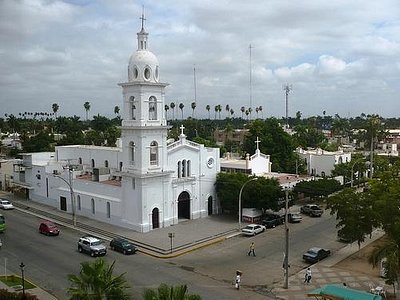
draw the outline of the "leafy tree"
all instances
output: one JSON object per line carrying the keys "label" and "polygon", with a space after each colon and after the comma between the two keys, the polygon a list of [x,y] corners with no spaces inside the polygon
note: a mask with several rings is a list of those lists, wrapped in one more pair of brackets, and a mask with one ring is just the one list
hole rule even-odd
{"label": "leafy tree", "polygon": [[169,107],[166,103],[164,106],[164,108],[166,115],[166,119],[168,119],[168,113]]}
{"label": "leafy tree", "polygon": [[192,118],[194,118],[194,113],[196,106],[196,102],[192,102],[191,104],[192,112]]}
{"label": "leafy tree", "polygon": [[183,111],[184,105],[185,104],[181,103],[179,104],[179,108],[181,111],[182,118],[181,118],[183,121]]}
{"label": "leafy tree", "polygon": [[90,107],[90,102],[85,101],[87,102],[84,103],[84,107],[86,114],[86,120],[88,120],[88,112],[90,111],[91,105]]}
{"label": "leafy tree", "polygon": [[251,154],[254,153],[256,148],[255,141],[258,136],[261,141],[259,147],[261,152],[270,155],[272,164],[272,170],[278,172],[295,172],[296,164],[296,157],[294,153],[295,148],[291,138],[282,128],[276,119],[272,118],[264,121],[262,120],[255,120],[248,124],[249,133],[245,138],[243,146],[244,151]]}
{"label": "leafy tree", "polygon": [[52,109],[55,116],[56,119],[57,117],[57,113],[59,109],[59,105],[57,103],[53,103],[52,105]]}
{"label": "leafy tree", "polygon": [[173,102],[170,103],[170,108],[172,109],[173,117],[172,119],[175,120],[174,111],[175,113],[175,103]]}
{"label": "leafy tree", "polygon": [[[253,207],[259,209],[270,209],[275,210],[279,208],[279,201],[283,195],[279,183],[274,179],[269,179],[262,177],[258,177],[257,179],[248,183],[242,191],[242,207]],[[217,175],[216,188],[217,195],[221,202],[221,205],[224,211],[237,212],[238,210],[238,202],[240,190],[245,183],[252,178],[242,173],[227,174],[229,173],[220,173]]]}
{"label": "leafy tree", "polygon": [[308,196],[313,199],[316,198],[326,197],[331,194],[341,189],[341,185],[337,180],[329,178],[324,178],[316,180],[306,181],[299,182],[294,188],[294,192],[302,193],[306,196]]}
{"label": "leafy tree", "polygon": [[53,135],[52,135],[45,131],[40,131],[38,134],[30,137],[26,136],[22,144],[23,148],[25,152],[41,152],[54,151],[54,140]]}
{"label": "leafy tree", "polygon": [[201,296],[194,294],[188,294],[188,290],[186,285],[175,286],[170,286],[163,283],[156,289],[145,289],[143,296],[144,300],[201,300]]}
{"label": "leafy tree", "polygon": [[208,119],[210,119],[210,109],[211,109],[210,105],[206,105],[206,109],[208,112]]}
{"label": "leafy tree", "polygon": [[115,261],[110,265],[102,258],[99,258],[92,262],[81,262],[81,269],[79,275],[69,274],[68,279],[72,285],[67,290],[71,300],[98,300],[131,299],[131,296],[126,291],[129,287],[123,274],[117,276],[113,276]]}
{"label": "leafy tree", "polygon": [[118,117],[120,112],[120,107],[119,106],[115,106],[114,109],[114,115],[115,113]]}
{"label": "leafy tree", "polygon": [[245,112],[245,108],[243,105],[240,110],[241,110],[242,115],[242,119],[243,119],[243,115]]}

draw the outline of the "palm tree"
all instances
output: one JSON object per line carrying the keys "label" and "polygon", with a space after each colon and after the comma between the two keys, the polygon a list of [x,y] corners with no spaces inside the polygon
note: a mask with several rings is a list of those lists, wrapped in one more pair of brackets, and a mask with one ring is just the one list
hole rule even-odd
{"label": "palm tree", "polygon": [[211,109],[210,105],[206,105],[206,109],[208,112],[208,119],[210,119],[210,109]]}
{"label": "palm tree", "polygon": [[53,103],[52,106],[53,113],[55,114],[55,118],[57,118],[57,113],[59,109],[59,105],[57,103]]}
{"label": "palm tree", "polygon": [[183,121],[183,112],[184,104],[182,103],[179,104],[179,108],[181,111],[182,119]]}
{"label": "palm tree", "polygon": [[251,119],[252,108],[251,107],[249,108],[248,109],[250,117],[250,121]]}
{"label": "palm tree", "polygon": [[233,117],[234,113],[234,111],[231,107],[230,112],[231,117]]}
{"label": "palm tree", "polygon": [[219,121],[221,119],[221,115],[222,107],[219,103],[218,107]]}
{"label": "palm tree", "polygon": [[257,108],[255,109],[257,118],[258,120],[258,117],[259,107],[255,107]]}
{"label": "palm tree", "polygon": [[194,118],[194,113],[196,106],[196,102],[192,102],[191,104],[192,112],[192,118]]}
{"label": "palm tree", "polygon": [[172,109],[173,117],[172,119],[175,120],[174,111],[175,107],[175,103],[173,102],[170,103],[170,108]]}
{"label": "palm tree", "polygon": [[168,114],[169,106],[166,104],[165,103],[164,109],[166,113],[166,118],[168,121]]}
{"label": "palm tree", "polygon": [[86,122],[88,119],[88,113],[90,109],[90,104],[87,100],[84,104],[84,108],[86,112]]}
{"label": "palm tree", "polygon": [[243,115],[245,112],[245,108],[243,105],[241,108],[242,118],[243,120]]}
{"label": "palm tree", "polygon": [[68,275],[68,279],[71,283],[71,287],[67,289],[69,295],[71,300],[90,300],[94,299],[98,300],[125,299],[131,299],[130,295],[126,291],[129,287],[124,277],[125,273],[117,276],[113,276],[115,261],[110,265],[102,258],[99,258],[92,262],[81,262],[81,269],[79,275],[74,275],[72,274]]}
{"label": "palm tree", "polygon": [[263,118],[263,114],[262,110],[263,110],[262,106],[259,106],[259,111],[262,112],[262,120]]}
{"label": "palm tree", "polygon": [[215,118],[214,119],[216,120],[218,110],[219,110],[218,106],[217,104],[214,108],[215,114]]}
{"label": "palm tree", "polygon": [[248,109],[246,111],[245,109],[245,113],[248,121],[249,118],[249,113],[250,113]]}
{"label": "palm tree", "polygon": [[227,113],[227,117],[229,118],[230,108],[229,104],[227,104],[225,108],[225,109]]}
{"label": "palm tree", "polygon": [[118,117],[119,115],[120,110],[119,106],[115,106],[114,109],[114,115],[115,113]]}
{"label": "palm tree", "polygon": [[201,300],[201,297],[199,295],[191,294],[188,293],[188,290],[186,285],[182,285],[174,287],[175,286],[169,286],[166,284],[162,284],[156,289],[145,289],[143,296],[143,300],[162,300],[166,299],[171,300]]}

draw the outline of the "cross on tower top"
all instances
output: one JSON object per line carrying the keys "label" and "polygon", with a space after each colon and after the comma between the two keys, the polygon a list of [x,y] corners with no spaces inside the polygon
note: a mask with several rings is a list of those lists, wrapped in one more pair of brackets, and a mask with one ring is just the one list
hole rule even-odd
{"label": "cross on tower top", "polygon": [[142,28],[140,29],[144,30],[144,22],[146,19],[144,16],[144,7],[143,5],[142,12],[142,16],[140,17],[141,21]]}
{"label": "cross on tower top", "polygon": [[259,145],[260,141],[258,137],[258,135],[255,142],[256,144],[256,149],[259,150]]}
{"label": "cross on tower top", "polygon": [[182,125],[180,126],[181,134],[182,135],[184,135],[184,128],[186,128]]}

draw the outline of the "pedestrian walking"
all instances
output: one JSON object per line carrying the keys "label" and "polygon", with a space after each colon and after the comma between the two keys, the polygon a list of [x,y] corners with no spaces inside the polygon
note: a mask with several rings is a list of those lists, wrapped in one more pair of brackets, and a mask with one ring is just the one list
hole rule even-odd
{"label": "pedestrian walking", "polygon": [[255,244],[253,241],[250,245],[248,253],[248,256],[252,255],[251,254],[255,257],[256,256],[255,251]]}
{"label": "pedestrian walking", "polygon": [[240,285],[242,272],[238,270],[236,272],[235,283],[235,287],[238,291],[240,289]]}
{"label": "pedestrian walking", "polygon": [[308,267],[306,271],[305,276],[304,283],[309,284],[310,284],[312,277],[312,273],[310,267]]}

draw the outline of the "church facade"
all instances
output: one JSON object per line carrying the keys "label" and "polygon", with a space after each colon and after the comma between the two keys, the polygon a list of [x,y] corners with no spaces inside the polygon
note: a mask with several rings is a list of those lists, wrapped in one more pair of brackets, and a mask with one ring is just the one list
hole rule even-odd
{"label": "church facade", "polygon": [[23,154],[23,158],[15,168],[14,183],[26,189],[26,195],[29,200],[41,202],[75,214],[80,215],[143,232],[176,224],[184,219],[195,219],[218,213],[220,209],[216,197],[214,185],[216,177],[220,170],[219,148],[209,148],[186,139],[183,126],[178,140],[170,143],[167,137],[171,127],[167,125],[164,109],[165,88],[169,85],[160,80],[160,69],[158,59],[148,48],[148,34],[145,30],[142,16],[142,27],[137,36],[137,50],[130,58],[128,69],[128,81],[120,84],[123,96],[121,138],[118,147],[105,147],[81,145],[63,146],[56,147],[55,152]]}

